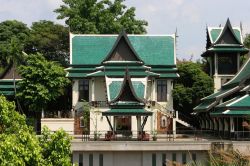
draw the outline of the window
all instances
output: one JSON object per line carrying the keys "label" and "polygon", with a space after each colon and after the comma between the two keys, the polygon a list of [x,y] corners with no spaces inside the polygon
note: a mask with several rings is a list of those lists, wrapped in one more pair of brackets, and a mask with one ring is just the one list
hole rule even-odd
{"label": "window", "polygon": [[237,56],[236,56],[233,54],[229,55],[231,54],[220,54],[222,55],[218,55],[218,74],[235,74],[237,71]]}
{"label": "window", "polygon": [[162,116],[161,119],[161,126],[162,128],[166,128],[167,126],[167,117],[166,116]]}
{"label": "window", "polygon": [[157,80],[157,101],[159,101],[166,102],[167,100],[167,80]]}
{"label": "window", "polygon": [[99,154],[99,166],[103,166],[103,154]]}
{"label": "window", "polygon": [[156,154],[154,152],[152,155],[152,166],[156,166]]}
{"label": "window", "polygon": [[93,154],[89,154],[89,166],[93,166]]}
{"label": "window", "polygon": [[187,160],[186,157],[186,153],[182,153],[182,164],[186,164]]}
{"label": "window", "polygon": [[89,101],[89,80],[83,79],[85,80],[79,80],[79,101],[86,100],[84,101]]}
{"label": "window", "polygon": [[83,154],[79,154],[79,166],[83,166]]}
{"label": "window", "polygon": [[164,154],[166,153],[162,154],[162,166],[166,166],[166,154]]}
{"label": "window", "polygon": [[80,119],[80,127],[86,127],[85,124],[85,120],[83,116],[81,116]]}

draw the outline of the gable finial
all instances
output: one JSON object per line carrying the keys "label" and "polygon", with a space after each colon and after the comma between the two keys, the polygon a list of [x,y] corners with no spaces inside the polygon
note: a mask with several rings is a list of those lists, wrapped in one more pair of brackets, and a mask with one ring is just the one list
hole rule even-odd
{"label": "gable finial", "polygon": [[243,33],[243,28],[241,20],[240,22],[240,28],[242,35]]}
{"label": "gable finial", "polygon": [[177,28],[176,26],[175,35],[176,39],[178,36],[179,38]]}

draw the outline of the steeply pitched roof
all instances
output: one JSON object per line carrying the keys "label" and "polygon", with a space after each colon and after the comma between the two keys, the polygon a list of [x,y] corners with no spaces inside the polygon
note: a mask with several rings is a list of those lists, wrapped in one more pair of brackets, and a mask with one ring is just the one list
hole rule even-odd
{"label": "steeply pitched roof", "polygon": [[[138,57],[147,65],[159,65],[174,66],[176,65],[175,48],[175,35],[127,35],[127,38],[135,52]],[[70,34],[70,48],[71,52],[70,63],[72,65],[100,65],[102,62],[111,51],[114,46],[118,36],[116,35],[78,35]]]}
{"label": "steeply pitched roof", "polygon": [[218,44],[219,40],[223,38],[226,33],[232,33],[229,35],[233,35],[233,36],[238,43],[238,44],[242,45],[243,41],[241,31],[239,27],[232,27],[230,22],[229,19],[228,19],[224,27],[207,27],[207,31],[209,39],[212,45],[217,44]]}
{"label": "steeply pitched roof", "polygon": [[222,31],[214,43],[214,45],[219,44],[235,44],[242,45],[242,41],[241,38],[238,38],[235,33],[232,27],[229,19],[228,19]]}
{"label": "steeply pitched roof", "polygon": [[[236,101],[239,97],[240,99],[242,94],[247,93],[247,91],[242,89],[250,85],[250,59],[248,59],[248,61],[244,64],[240,70],[230,81],[223,85],[221,89],[217,92],[210,95],[202,99],[200,104],[194,108],[194,112],[201,112],[208,111],[212,108],[216,106],[217,107],[223,107],[229,104],[228,102],[235,102],[234,100],[230,101],[227,101],[218,105],[222,99],[226,98],[233,95],[234,95]],[[249,102],[250,104],[250,99]]]}
{"label": "steeply pitched roof", "polygon": [[122,31],[119,35],[117,39],[109,53],[103,61],[104,64],[107,61],[137,61],[143,63],[143,62],[137,54],[130,42],[125,31]]}
{"label": "steeply pitched roof", "polygon": [[130,78],[128,69],[126,69],[126,70],[123,82],[119,93],[110,103],[125,102],[133,102],[144,103],[143,99],[139,98],[135,92],[131,81],[131,78]]}
{"label": "steeply pitched roof", "polygon": [[201,56],[205,57],[211,55],[211,53],[216,52],[237,52],[241,54],[241,55],[244,54],[248,53],[249,50],[243,46],[243,41],[241,29],[238,27],[232,27],[229,19],[228,19],[224,27],[207,27],[207,39],[206,50]]}

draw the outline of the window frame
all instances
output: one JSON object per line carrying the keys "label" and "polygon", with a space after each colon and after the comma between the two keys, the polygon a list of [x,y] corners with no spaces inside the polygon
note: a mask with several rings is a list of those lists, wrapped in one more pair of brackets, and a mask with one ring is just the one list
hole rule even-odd
{"label": "window frame", "polygon": [[88,102],[90,98],[89,91],[90,93],[90,86],[89,88],[90,83],[89,79],[80,79],[78,82],[78,94],[79,92],[78,97],[78,101],[82,101],[83,100]]}
{"label": "window frame", "polygon": [[[167,102],[168,100],[167,94],[168,94],[168,80],[166,79],[159,79],[157,80],[156,81],[156,94],[157,92],[156,96],[156,100],[159,102]],[[166,93],[164,93],[164,89],[165,91]]]}

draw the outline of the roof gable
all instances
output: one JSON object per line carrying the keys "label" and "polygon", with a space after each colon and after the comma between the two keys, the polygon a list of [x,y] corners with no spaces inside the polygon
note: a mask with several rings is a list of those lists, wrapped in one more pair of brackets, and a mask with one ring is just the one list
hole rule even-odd
{"label": "roof gable", "polygon": [[242,45],[241,41],[237,38],[232,27],[229,19],[228,19],[225,26],[224,27],[222,31],[217,39],[214,44],[237,44]]}
{"label": "roof gable", "polygon": [[[243,40],[242,41],[242,36],[241,31],[239,27],[233,27],[231,26],[230,21],[229,23],[225,23],[227,24],[223,27],[207,27],[208,39],[206,40],[211,42],[211,44],[215,44],[215,42],[217,42],[219,38],[224,38],[221,36],[226,33],[227,35],[228,31],[230,35],[232,38],[232,33],[233,35],[240,44],[242,44]],[[227,26],[229,26],[230,24],[230,27]],[[223,32],[224,31],[226,32]]]}
{"label": "roof gable", "polygon": [[130,42],[125,32],[126,31],[122,31],[118,37],[113,47],[109,53],[103,61],[105,63],[107,61],[138,61],[142,62],[142,61],[137,54]]}
{"label": "roof gable", "polygon": [[116,98],[111,101],[111,103],[122,102],[133,102],[144,103],[144,101],[137,96],[135,92],[132,84],[131,79],[129,75],[128,69],[126,69],[126,70],[123,82],[119,93]]}

